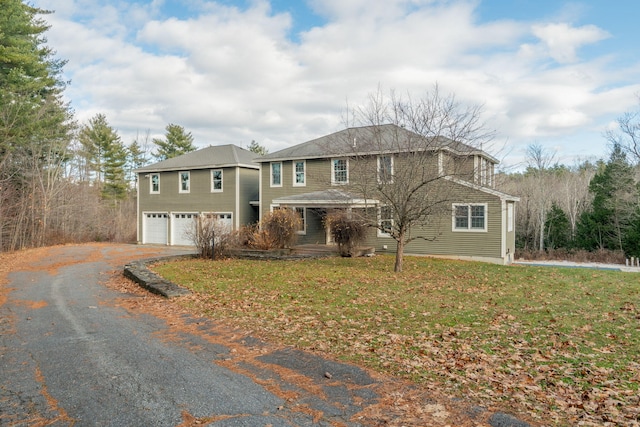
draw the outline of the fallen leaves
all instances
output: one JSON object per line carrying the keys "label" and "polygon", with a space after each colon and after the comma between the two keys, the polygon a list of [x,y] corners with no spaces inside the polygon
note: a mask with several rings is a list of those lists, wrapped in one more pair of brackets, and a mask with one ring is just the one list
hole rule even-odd
{"label": "fallen leaves", "polygon": [[[393,275],[383,256],[362,260],[329,260],[292,263],[249,263],[245,261],[198,264],[188,269],[202,271],[201,277],[190,276],[189,281],[217,284],[207,290],[199,284],[200,293],[181,300],[191,309],[251,330],[264,338],[357,361],[387,373],[412,380],[428,389],[442,389],[492,407],[525,414],[546,424],[597,426],[602,425],[640,425],[638,393],[640,386],[640,328],[635,301],[640,298],[637,276],[605,272],[594,276],[589,272],[538,269],[531,275],[532,270],[447,261],[408,258],[403,275]],[[160,266],[175,281],[182,283],[179,269]]]}

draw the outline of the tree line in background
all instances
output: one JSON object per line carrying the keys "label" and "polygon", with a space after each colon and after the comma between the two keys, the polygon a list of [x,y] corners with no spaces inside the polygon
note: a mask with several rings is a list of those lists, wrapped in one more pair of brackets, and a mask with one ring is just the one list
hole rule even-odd
{"label": "tree line in background", "polygon": [[[136,228],[135,177],[133,170],[146,164],[152,159],[163,160],[195,149],[192,136],[179,125],[167,125],[165,139],[155,139],[149,143],[148,133],[143,140],[137,139],[130,144],[125,144],[103,114],[98,114],[82,126],[77,123],[70,105],[63,100],[63,93],[68,83],[62,80],[63,61],[55,58],[55,53],[47,46],[44,34],[49,28],[40,16],[49,13],[16,0],[5,0],[0,9],[0,252],[58,243],[90,241],[134,241]],[[151,154],[151,146],[157,149]]]}
{"label": "tree line in background", "polygon": [[618,120],[618,130],[608,132],[605,136],[610,146],[609,159],[593,162],[587,161],[571,166],[554,163],[554,154],[544,150],[540,145],[528,146],[526,170],[521,173],[503,174],[499,179],[501,189],[508,193],[520,196],[521,200],[516,209],[516,245],[520,254],[529,257],[539,257],[547,255],[566,257],[581,251],[590,254],[601,254],[590,258],[595,259],[606,257],[619,261],[632,257],[640,258],[640,146],[640,124],[638,113],[627,113]]}
{"label": "tree line in background", "polygon": [[[195,149],[192,135],[179,125],[167,125],[164,139],[150,139],[149,132],[126,145],[103,114],[98,114],[83,124],[77,124],[71,107],[62,99],[67,83],[62,78],[63,60],[56,59],[44,36],[49,27],[39,16],[48,13],[17,0],[5,0],[0,11],[0,252],[57,243],[91,241],[134,241],[136,228],[135,177],[134,170],[153,161],[164,160]],[[501,190],[522,198],[516,209],[516,234],[518,250],[522,253],[557,251],[615,251],[626,256],[640,257],[640,209],[639,205],[640,113],[627,113],[618,120],[618,129],[605,135],[611,146],[609,159],[568,166],[554,163],[554,155],[537,145],[529,146],[526,171],[520,173],[502,174],[499,181]],[[257,154],[266,154],[265,148],[254,141],[246,147]]]}

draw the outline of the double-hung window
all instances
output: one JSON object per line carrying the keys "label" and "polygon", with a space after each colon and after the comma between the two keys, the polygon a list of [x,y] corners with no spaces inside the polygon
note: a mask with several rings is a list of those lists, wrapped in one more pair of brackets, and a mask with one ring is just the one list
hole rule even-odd
{"label": "double-hung window", "polygon": [[333,185],[346,184],[349,182],[348,167],[348,159],[332,159],[331,164],[331,180]]}
{"label": "double-hung window", "polygon": [[487,204],[453,204],[453,231],[487,231]]}
{"label": "double-hung window", "polygon": [[306,161],[294,161],[293,164],[294,171],[293,178],[294,179],[293,184],[295,186],[306,186]]}
{"label": "double-hung window", "polygon": [[188,171],[181,171],[183,172],[179,172],[179,193],[189,193],[190,191],[190,172]]}
{"label": "double-hung window", "polygon": [[378,237],[387,237],[391,236],[393,225],[393,211],[391,207],[387,206],[381,206],[378,211]]}
{"label": "double-hung window", "polygon": [[388,184],[393,183],[393,157],[389,155],[386,155],[377,157],[378,175],[378,184]]}
{"label": "double-hung window", "polygon": [[211,171],[211,191],[214,192],[222,192],[223,190],[223,173],[222,169],[215,169]]}
{"label": "double-hung window", "polygon": [[282,185],[282,163],[280,162],[272,162],[270,164],[271,178],[270,182],[272,187],[281,187]]}
{"label": "double-hung window", "polygon": [[294,207],[293,209],[298,216],[300,220],[300,223],[298,229],[296,230],[297,234],[306,234],[306,211],[304,207]]}
{"label": "double-hung window", "polygon": [[160,175],[159,173],[155,173],[150,175],[150,194],[160,194]]}

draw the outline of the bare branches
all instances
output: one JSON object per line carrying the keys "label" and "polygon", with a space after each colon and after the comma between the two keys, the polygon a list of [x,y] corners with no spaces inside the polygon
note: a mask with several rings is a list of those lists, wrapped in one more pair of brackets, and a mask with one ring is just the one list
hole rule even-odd
{"label": "bare branches", "polygon": [[435,84],[432,90],[419,99],[413,99],[410,95],[400,96],[392,91],[386,97],[380,89],[370,95],[366,104],[348,112],[350,129],[343,134],[342,153],[352,159],[347,189],[375,205],[376,210],[390,211],[391,218],[380,221],[380,212],[369,218],[369,224],[390,236],[397,242],[396,272],[401,270],[404,246],[415,239],[434,240],[438,235],[436,224],[440,218],[451,215],[451,205],[453,194],[451,190],[452,178],[461,178],[472,181],[476,175],[472,154],[480,151],[482,146],[493,138],[493,132],[486,130],[481,118],[482,106],[462,106],[453,95],[443,95]]}
{"label": "bare branches", "polygon": [[619,145],[628,153],[632,155],[636,163],[640,161],[640,110],[635,112],[628,112],[624,114],[617,120],[618,126],[618,130],[608,130],[605,134],[606,139],[613,145]]}

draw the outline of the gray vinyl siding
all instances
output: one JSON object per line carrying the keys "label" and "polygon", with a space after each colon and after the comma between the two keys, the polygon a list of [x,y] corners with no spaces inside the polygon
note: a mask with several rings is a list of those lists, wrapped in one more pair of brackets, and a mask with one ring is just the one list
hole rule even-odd
{"label": "gray vinyl siding", "polygon": [[[420,235],[433,240],[417,239],[405,246],[405,253],[409,254],[451,257],[492,259],[498,261],[504,259],[503,246],[503,228],[506,233],[506,225],[502,220],[508,216],[503,211],[507,205],[498,195],[465,186],[448,180],[447,184],[449,198],[444,206],[446,213],[433,218],[428,227],[417,227],[412,230],[412,235]],[[261,215],[268,213],[274,199],[282,197],[341,187],[331,185],[331,159],[306,160],[306,186],[293,186],[293,161],[282,161],[282,187],[271,187],[271,168],[268,162],[262,163],[262,190]],[[454,203],[469,204],[487,204],[486,216],[487,226],[486,231],[452,231],[453,207]],[[321,216],[325,211],[308,208],[306,235],[299,235],[298,243],[324,243],[326,238]],[[372,246],[380,253],[392,253],[396,251],[396,241],[389,237],[379,236],[378,230],[371,228],[363,245]],[[376,155],[357,164],[351,158],[349,162],[349,180],[352,184],[357,177],[362,175],[362,170],[370,170],[374,175],[377,167]],[[473,158],[463,159],[448,157],[445,161],[458,170],[458,177],[472,181],[474,170]],[[513,254],[514,231],[506,235],[504,252],[510,250]],[[438,157],[434,155],[430,165],[436,174],[438,169]],[[401,156],[394,159],[394,168],[402,167],[402,160]],[[344,185],[344,191],[350,191],[350,185]]]}
{"label": "gray vinyl siding", "polygon": [[[150,185],[152,172],[139,173],[138,177],[139,189],[139,213],[138,224],[139,230],[143,230],[142,223],[143,217],[142,213],[149,212],[176,213],[197,213],[202,212],[231,213],[235,229],[236,215],[240,216],[240,224],[249,224],[257,221],[257,210],[251,207],[249,201],[258,199],[258,170],[245,168],[227,167],[223,169],[223,192],[211,192],[211,169],[190,170],[190,193],[179,193],[179,171],[169,171],[159,172],[160,178],[160,194],[150,194]],[[236,212],[236,172],[240,170],[240,187],[239,212]]]}
{"label": "gray vinyl siding", "polygon": [[315,159],[311,160],[306,160],[306,167],[305,186],[293,186],[293,161],[282,161],[282,186],[278,187],[271,187],[271,168],[269,162],[262,163],[261,173],[262,179],[262,193],[260,217],[270,212],[272,201],[277,198],[322,190],[330,187],[331,169],[331,164],[329,159]]}
{"label": "gray vinyl siding", "polygon": [[146,179],[142,176],[140,188],[140,211],[198,212],[235,212],[235,199],[236,189],[235,168],[223,168],[223,192],[211,192],[211,169],[190,171],[190,193],[179,193],[179,171],[160,172],[160,194],[149,194],[150,179]]}
{"label": "gray vinyl siding", "polygon": [[242,168],[238,168],[240,178],[239,207],[238,215],[240,224],[243,225],[253,224],[258,221],[258,214],[257,207],[251,207],[250,202],[259,200],[259,173],[257,170]]}
{"label": "gray vinyl siding", "polygon": [[[430,225],[426,227],[417,227],[412,230],[412,235],[419,235],[429,238],[436,237],[433,241],[418,239],[411,242],[405,248],[405,254],[436,255],[460,257],[502,258],[502,230],[503,204],[499,197],[491,194],[465,187],[451,182],[451,197],[446,203],[447,213],[432,218]],[[487,231],[452,231],[453,203],[474,204],[486,204]],[[386,237],[371,237],[367,240],[368,244],[375,246],[377,252],[395,252],[396,244],[393,239]],[[383,249],[383,245],[387,245],[387,249]]]}
{"label": "gray vinyl siding", "polygon": [[307,208],[306,213],[306,234],[298,236],[298,243],[303,244],[326,244],[326,235],[323,220],[323,211],[313,208]]}

